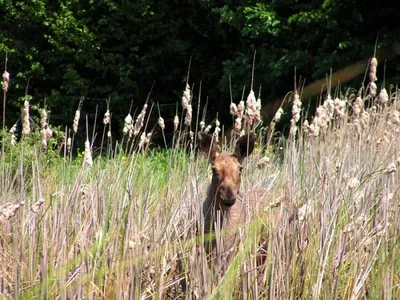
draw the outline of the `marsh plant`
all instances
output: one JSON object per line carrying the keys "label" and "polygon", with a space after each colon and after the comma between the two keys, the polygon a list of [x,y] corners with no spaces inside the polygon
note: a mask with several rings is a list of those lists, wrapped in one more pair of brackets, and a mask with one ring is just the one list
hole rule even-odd
{"label": "marsh plant", "polygon": [[[223,240],[225,231],[205,232],[202,201],[206,198],[213,172],[206,156],[187,153],[181,142],[191,132],[194,146],[197,134],[193,129],[192,90],[186,85],[179,110],[173,120],[164,120],[160,114],[158,126],[149,127],[147,118],[151,111],[146,104],[135,119],[128,113],[123,131],[125,141],[111,149],[111,142],[106,155],[93,157],[88,133],[85,153],[74,159],[61,149],[60,159],[49,161],[40,157],[47,155],[51,142],[58,135],[43,131],[51,125],[42,113],[42,125],[25,131],[18,139],[14,129],[1,140],[5,149],[1,163],[0,222],[0,297],[23,299],[45,298],[80,299],[226,298],[328,299],[395,298],[399,296],[399,198],[400,138],[399,91],[391,89],[374,93],[375,76],[370,74],[368,87],[354,92],[325,94],[313,117],[303,111],[300,91],[292,93],[292,116],[290,135],[286,137],[271,133],[288,107],[284,105],[278,110],[268,131],[274,139],[266,138],[256,131],[253,154],[240,162],[241,190],[262,189],[268,201],[245,222],[238,223],[234,229],[238,242],[221,271],[216,260],[211,259],[206,248],[207,242]],[[257,127],[260,106],[252,90],[248,98],[230,106],[237,139]],[[151,147],[151,133],[161,133],[169,123],[174,129],[174,147],[161,151]],[[196,129],[209,132],[208,137],[219,136],[221,150],[233,153],[236,142],[225,143],[220,131],[213,131],[202,117]],[[65,150],[71,138],[69,133],[78,134],[79,117],[84,109],[80,103],[73,125],[59,142]],[[287,207],[294,207],[295,215],[290,221]],[[37,134],[37,144],[27,143],[30,136]],[[107,109],[104,125],[108,127],[110,114]],[[376,69],[375,60],[370,61],[371,74]],[[276,210],[281,219],[274,218]],[[31,152],[29,161],[24,155]]]}

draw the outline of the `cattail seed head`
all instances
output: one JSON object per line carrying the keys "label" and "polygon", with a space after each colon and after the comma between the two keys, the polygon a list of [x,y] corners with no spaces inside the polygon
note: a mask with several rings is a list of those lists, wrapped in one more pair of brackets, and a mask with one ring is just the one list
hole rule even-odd
{"label": "cattail seed head", "polygon": [[[135,123],[133,133],[134,136],[136,136],[138,135],[140,131],[143,126],[147,108],[147,104],[144,104],[144,105],[141,112],[138,116]],[[131,134],[130,135],[131,137]]]}
{"label": "cattail seed head", "polygon": [[274,119],[273,117],[273,121],[276,123],[279,122],[283,113],[283,110],[280,106],[279,108],[275,114]]}
{"label": "cattail seed head", "polygon": [[192,105],[190,104],[188,104],[186,110],[186,114],[185,118],[184,123],[186,126],[190,126],[191,125],[192,117]]}
{"label": "cattail seed head", "polygon": [[148,144],[149,144],[152,136],[152,132],[149,132],[146,136],[145,143]]}
{"label": "cattail seed head", "polygon": [[389,173],[387,174],[393,173],[397,171],[397,167],[395,162],[393,162],[389,164],[385,171],[385,173]]}
{"label": "cattail seed head", "polygon": [[230,108],[230,113],[232,116],[236,116],[238,112],[238,108],[236,104],[232,102],[231,101]]}
{"label": "cattail seed head", "polygon": [[244,101],[240,101],[237,107],[237,116],[238,118],[242,118],[244,114],[245,106],[245,105]]}
{"label": "cattail seed head", "polygon": [[73,122],[73,131],[76,135],[78,128],[78,127],[80,116],[80,109],[77,109],[75,115]]}
{"label": "cattail seed head", "polygon": [[164,120],[162,117],[159,117],[158,122],[158,124],[163,131],[165,129],[165,125]]}
{"label": "cattail seed head", "polygon": [[123,134],[125,135],[129,134],[129,137],[131,137],[133,133],[133,121],[132,117],[129,112],[128,115],[125,117],[124,122]]}
{"label": "cattail seed head", "polygon": [[359,117],[360,114],[364,104],[362,99],[359,95],[355,100],[353,104],[353,114],[357,117]]}
{"label": "cattail seed head", "polygon": [[346,101],[342,100],[341,100],[338,98],[337,97],[334,101],[334,109],[335,115],[339,118],[343,118],[345,115]]}
{"label": "cattail seed head", "polygon": [[379,101],[382,105],[386,105],[388,101],[389,97],[388,98],[388,94],[385,88],[381,89],[381,90],[379,94]]}
{"label": "cattail seed head", "polygon": [[30,121],[29,106],[29,102],[25,100],[24,103],[24,107],[22,113],[22,134],[24,135],[28,135],[30,132],[31,131],[30,126]]}
{"label": "cattail seed head", "polygon": [[348,188],[350,189],[354,189],[356,188],[360,185],[360,181],[356,178],[355,177],[348,180]]}
{"label": "cattail seed head", "polygon": [[182,100],[182,105],[183,109],[188,109],[189,104],[191,104],[191,97],[190,88],[189,84],[186,84],[185,91],[184,89]]}
{"label": "cattail seed head", "polygon": [[104,113],[103,124],[104,124],[106,125],[110,123],[111,118],[109,117],[111,116],[109,111],[108,108],[105,114]]}
{"label": "cattail seed head", "polygon": [[84,157],[83,164],[90,167],[93,163],[92,157],[90,143],[88,138],[85,142],[85,152]]}
{"label": "cattail seed head", "polygon": [[178,129],[179,125],[179,119],[178,115],[175,115],[173,123],[174,125],[174,131],[176,131]]}
{"label": "cattail seed head", "polygon": [[200,125],[200,130],[203,131],[205,127],[205,122],[203,121],[201,121],[199,125]]}
{"label": "cattail seed head", "polygon": [[396,110],[391,110],[388,114],[388,123],[394,125],[400,125],[400,112]]}
{"label": "cattail seed head", "polygon": [[211,130],[212,126],[210,125],[208,125],[204,131],[206,133],[207,133]]}
{"label": "cattail seed head", "polygon": [[142,132],[141,136],[140,137],[138,146],[140,150],[141,149],[142,149],[144,145],[146,139],[146,135],[145,132]]}
{"label": "cattail seed head", "polygon": [[68,137],[67,142],[67,152],[69,153],[71,151],[72,141],[71,137]]}
{"label": "cattail seed head", "polygon": [[9,83],[10,76],[8,72],[6,71],[4,71],[2,76],[3,80],[2,81],[2,85],[3,91],[7,92],[8,91]]}
{"label": "cattail seed head", "polygon": [[292,109],[292,118],[296,124],[300,119],[301,107],[301,101],[299,96],[297,92],[298,91],[295,91],[294,96],[293,104]]}
{"label": "cattail seed head", "polygon": [[247,124],[251,125],[250,126],[254,124],[255,118],[255,116],[257,112],[256,98],[253,90],[251,90],[247,98],[246,104],[246,108],[245,112]]}

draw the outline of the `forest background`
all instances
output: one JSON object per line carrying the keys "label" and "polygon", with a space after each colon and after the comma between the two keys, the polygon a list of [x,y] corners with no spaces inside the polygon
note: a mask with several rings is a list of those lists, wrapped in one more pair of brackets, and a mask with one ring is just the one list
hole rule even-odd
{"label": "forest background", "polygon": [[[269,1],[180,1],[174,0],[164,1],[148,0],[144,1],[80,0],[55,1],[41,0],[20,1],[0,0],[0,68],[7,68],[11,78],[7,96],[7,112],[6,123],[9,129],[17,120],[24,100],[29,99],[33,107],[47,106],[50,110],[50,124],[62,126],[70,125],[81,97],[85,97],[82,110],[92,124],[97,110],[101,115],[106,111],[108,102],[112,114],[114,135],[121,135],[124,119],[130,108],[132,115],[143,106],[151,90],[149,102],[159,103],[160,111],[166,122],[166,132],[172,131],[174,117],[187,80],[192,88],[194,107],[199,99],[200,84],[202,106],[207,102],[207,118],[214,119],[217,113],[221,123],[228,127],[233,123],[228,108],[231,101],[229,79],[232,83],[232,99],[239,102],[245,86],[247,96],[250,86],[253,56],[256,52],[254,89],[257,95],[261,89],[265,121],[275,114],[276,102],[281,102],[286,93],[293,90],[295,69],[298,78],[305,79],[305,85],[344,68],[348,74],[355,63],[373,56],[375,47],[380,56],[378,60],[387,67],[378,69],[378,78],[385,76],[385,86],[388,90],[391,83],[400,82],[400,58],[396,45],[400,26],[396,1],[327,0],[314,1],[279,0]],[[361,87],[364,74],[354,73],[345,80],[335,78],[344,92],[348,86]],[[156,123],[159,116],[157,110],[153,110],[150,121]],[[190,77],[186,77],[191,60]]]}

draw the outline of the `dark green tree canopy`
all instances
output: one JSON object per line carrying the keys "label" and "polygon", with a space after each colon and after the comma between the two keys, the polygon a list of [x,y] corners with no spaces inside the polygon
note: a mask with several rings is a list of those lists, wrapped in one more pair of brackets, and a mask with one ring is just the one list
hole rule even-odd
{"label": "dark green tree canopy", "polygon": [[[240,99],[244,85],[249,90],[253,55],[256,50],[255,73],[255,92],[262,85],[262,98],[265,104],[293,89],[295,67],[298,75],[310,82],[325,76],[331,68],[335,71],[374,54],[375,43],[378,37],[377,49],[387,49],[397,38],[400,26],[394,1],[329,0],[321,1],[302,1],[286,0],[264,1],[117,1],[110,0],[88,1],[49,1],[43,0],[21,1],[2,0],[0,7],[1,22],[0,33],[0,50],[3,66],[6,52],[8,57],[7,69],[11,75],[11,85],[8,95],[9,126],[14,122],[29,79],[28,93],[33,96],[32,102],[42,105],[46,103],[51,109],[51,122],[57,125],[70,124],[81,95],[86,97],[83,110],[92,119],[97,105],[101,115],[106,109],[106,99],[110,99],[110,106],[115,124],[120,126],[132,103],[132,112],[143,105],[153,84],[155,85],[149,100],[163,104],[162,113],[167,122],[171,121],[185,85],[189,61],[192,60],[189,81],[194,88],[194,96],[196,101],[201,81],[203,103],[208,99],[208,117],[213,118],[217,112],[224,123],[229,124],[229,76],[232,82],[232,92],[235,102]],[[387,85],[392,80],[398,80],[398,59],[388,62],[386,70]],[[354,82],[356,89],[361,83],[361,78],[356,78]],[[383,70],[379,69],[378,75],[383,77]]]}

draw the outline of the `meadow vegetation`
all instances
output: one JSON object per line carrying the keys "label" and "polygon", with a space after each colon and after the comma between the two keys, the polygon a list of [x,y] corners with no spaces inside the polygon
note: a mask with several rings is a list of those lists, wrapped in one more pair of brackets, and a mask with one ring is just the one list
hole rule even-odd
{"label": "meadow vegetation", "polygon": [[[232,141],[223,138],[221,125],[216,118],[210,127],[191,105],[191,92],[189,86],[185,88],[181,109],[183,118],[173,118],[175,131],[168,150],[159,150],[151,146],[152,134],[164,135],[165,121],[160,114],[157,127],[149,128],[146,123],[148,112],[156,107],[144,107],[135,119],[129,114],[125,120],[124,139],[115,143],[108,132],[111,125],[110,111],[105,112],[104,120],[103,145],[101,149],[91,149],[90,125],[76,113],[76,125],[86,126],[85,151],[73,149],[74,127],[67,131],[51,129],[43,112],[37,120],[31,115],[28,119],[31,127],[27,128],[26,113],[21,120],[21,136],[15,141],[16,131],[7,132],[3,130],[0,183],[0,297],[20,299],[54,298],[71,299],[98,299],[231,298],[326,299],[395,298],[400,296],[399,224],[400,112],[400,96],[398,88],[376,89],[376,60],[371,59],[366,83],[360,90],[330,91],[324,94],[314,116],[309,115],[301,100],[301,90],[296,90],[287,98],[291,108],[291,120],[288,137],[274,131],[283,111],[279,109],[271,125],[261,129],[259,110],[261,106],[251,89],[248,99],[230,107],[237,129],[254,129],[258,136],[254,153],[245,160],[242,181],[242,191],[258,186],[266,187],[270,196],[262,218],[257,216],[239,229],[242,239],[234,259],[224,274],[216,274],[202,247],[208,237],[201,233],[202,216],[201,204],[205,197],[211,174],[207,159],[196,152],[197,131],[215,132],[224,150],[232,151],[235,138],[241,135],[241,130],[233,131]],[[284,208],[286,203],[297,207],[297,216],[293,223],[272,220],[272,212]],[[261,246],[266,255],[265,264],[259,268],[256,261]]]}

